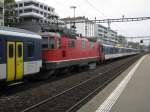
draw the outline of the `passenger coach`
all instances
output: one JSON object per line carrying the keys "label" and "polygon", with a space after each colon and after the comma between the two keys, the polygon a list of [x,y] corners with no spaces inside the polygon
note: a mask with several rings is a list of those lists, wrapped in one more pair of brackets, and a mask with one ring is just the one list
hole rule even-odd
{"label": "passenger coach", "polygon": [[110,45],[103,44],[102,47],[102,49],[104,57],[105,60],[117,58],[126,56],[133,55],[139,53],[139,50],[137,49],[123,47],[119,47]]}
{"label": "passenger coach", "polygon": [[30,74],[34,74],[39,72],[41,67],[42,67],[41,52],[41,37],[38,35],[28,31],[14,28],[2,27],[0,27],[0,81],[10,82],[13,81],[20,80],[27,76],[30,76]]}

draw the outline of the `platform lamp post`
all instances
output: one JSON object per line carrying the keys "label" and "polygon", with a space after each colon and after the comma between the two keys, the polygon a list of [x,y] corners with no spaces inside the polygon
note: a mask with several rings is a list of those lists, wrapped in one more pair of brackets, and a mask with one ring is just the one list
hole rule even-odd
{"label": "platform lamp post", "polygon": [[75,27],[75,9],[78,7],[74,6],[69,7],[74,10],[74,22],[72,27],[75,34],[76,25]]}

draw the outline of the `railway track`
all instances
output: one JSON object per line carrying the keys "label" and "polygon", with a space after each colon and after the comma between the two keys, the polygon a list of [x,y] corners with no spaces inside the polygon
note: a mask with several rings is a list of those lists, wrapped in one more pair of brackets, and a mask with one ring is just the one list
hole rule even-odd
{"label": "railway track", "polygon": [[[72,75],[58,80],[54,80],[54,82],[51,80],[45,81],[41,83],[44,83],[40,85],[40,83],[35,86],[35,85],[30,88],[28,88],[28,84],[25,90],[21,90],[21,92],[15,93],[11,95],[7,98],[3,100],[0,97],[0,111],[3,112],[10,112],[8,111],[17,112],[21,112],[19,111],[26,112],[36,112],[40,111],[59,112],[68,112],[77,110],[82,105],[95,95],[98,92],[102,89],[111,81],[116,77],[126,68],[134,62],[140,56],[136,56],[132,57],[129,57],[124,59],[118,60],[116,60],[116,62],[109,63],[111,62],[105,62],[107,63],[101,66],[97,69],[93,71],[84,72]],[[119,68],[118,71],[114,70],[115,68]],[[14,92],[16,89],[15,87]],[[107,69],[108,71],[105,70]]]}
{"label": "railway track", "polygon": [[[114,68],[113,70],[109,70],[105,72],[101,73],[97,73],[99,74],[95,76],[76,85],[54,96],[48,98],[44,100],[21,111],[22,112],[40,112],[42,111],[47,112],[45,111],[54,112],[70,112],[75,111],[91,97],[102,89],[108,84],[122,72],[136,60],[137,58],[133,59],[135,60],[132,59],[128,61],[120,66],[116,66],[117,69],[114,72]],[[55,103],[55,107],[54,105]],[[85,92],[86,91],[88,92]]]}

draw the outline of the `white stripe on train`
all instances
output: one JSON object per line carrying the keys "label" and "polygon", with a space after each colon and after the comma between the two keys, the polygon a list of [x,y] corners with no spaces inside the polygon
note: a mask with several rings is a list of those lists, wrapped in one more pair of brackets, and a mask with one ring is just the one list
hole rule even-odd
{"label": "white stripe on train", "polygon": [[[40,68],[42,67],[42,60],[37,60],[39,61],[34,61],[24,62],[24,74],[22,75],[26,76],[32,74],[34,74],[40,72]],[[6,64],[0,64],[0,80],[6,79],[7,74],[6,76],[7,71],[6,73],[7,68],[6,70]]]}

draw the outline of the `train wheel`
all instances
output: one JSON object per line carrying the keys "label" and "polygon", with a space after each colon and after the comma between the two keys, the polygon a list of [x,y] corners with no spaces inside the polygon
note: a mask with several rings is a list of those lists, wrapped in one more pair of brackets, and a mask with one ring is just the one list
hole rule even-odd
{"label": "train wheel", "polygon": [[49,71],[44,71],[40,73],[39,72],[38,79],[41,80],[46,80],[50,78],[50,76],[51,78],[53,74],[54,76],[55,70],[51,70]]}

